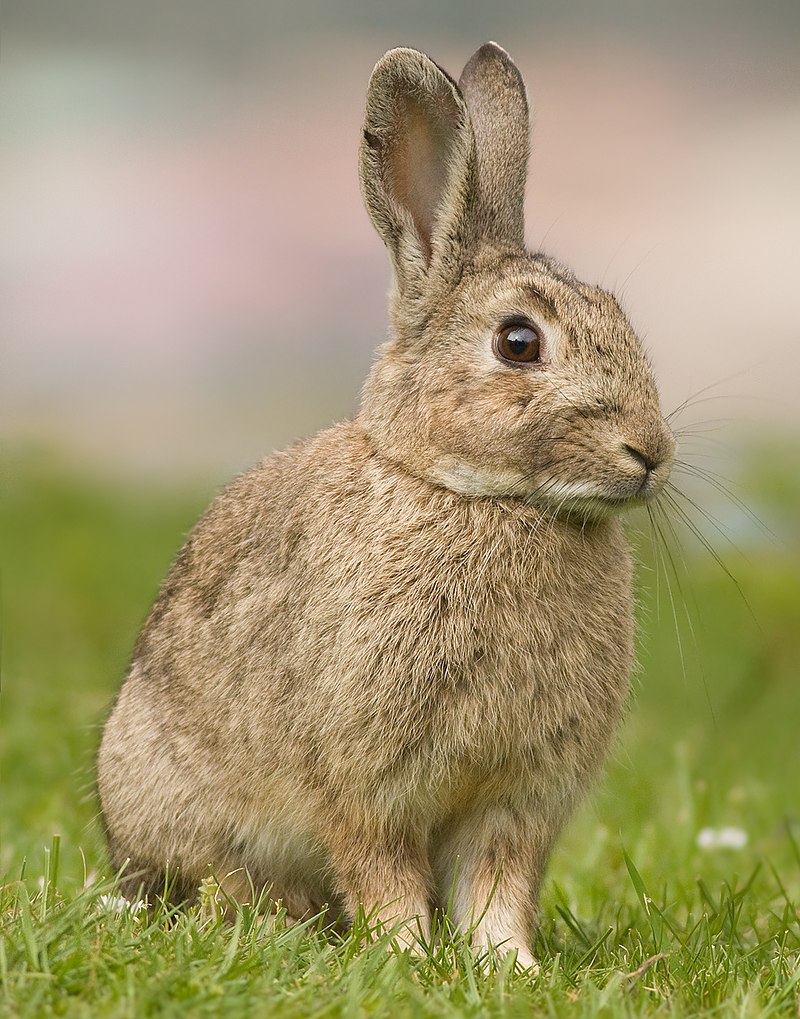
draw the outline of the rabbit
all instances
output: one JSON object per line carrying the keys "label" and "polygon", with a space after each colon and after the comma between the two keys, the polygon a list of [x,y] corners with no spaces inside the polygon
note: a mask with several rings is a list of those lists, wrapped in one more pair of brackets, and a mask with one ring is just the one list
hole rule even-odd
{"label": "rabbit", "polygon": [[551,258],[524,247],[523,205],[529,150],[529,110],[522,75],[503,48],[487,42],[467,62],[458,84],[421,51],[393,48],[378,62],[369,81],[359,174],[366,209],[391,258],[390,339],[378,350],[357,415],[266,459],[231,483],[212,503],[177,556],[135,646],[131,667],[105,726],[98,758],[98,789],[111,860],[131,889],[159,895],[168,880],[175,901],[191,899],[210,872],[236,902],[265,886],[297,918],[334,906],[350,922],[361,909],[407,944],[430,936],[432,911],[446,907],[479,953],[516,953],[516,966],[531,967],[539,888],[554,842],[609,751],[625,709],[634,661],[633,563],[619,513],[656,498],[671,472],[675,441],[661,411],[652,369],[618,301]]}

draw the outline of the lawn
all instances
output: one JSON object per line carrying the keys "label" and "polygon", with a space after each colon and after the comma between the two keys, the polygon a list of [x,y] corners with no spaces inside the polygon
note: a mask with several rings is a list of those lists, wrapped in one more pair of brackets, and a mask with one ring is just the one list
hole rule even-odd
{"label": "lawn", "polygon": [[41,454],[10,459],[3,488],[3,631],[2,752],[0,1014],[15,1016],[289,1016],[792,1015],[800,1011],[800,548],[800,454],[796,448],[752,449],[737,472],[744,498],[769,530],[710,485],[696,496],[716,517],[704,525],[714,555],[686,533],[668,552],[652,543],[646,519],[634,521],[640,560],[641,667],[630,715],[604,778],[557,848],[544,890],[538,977],[474,961],[462,939],[447,931],[421,958],[387,951],[387,937],[362,923],[349,935],[332,933],[321,920],[298,929],[242,909],[232,924],[221,921],[210,898],[186,912],[137,910],[115,899],[102,841],[93,784],[93,757],[102,723],[140,624],[174,552],[211,492],[107,482]]}

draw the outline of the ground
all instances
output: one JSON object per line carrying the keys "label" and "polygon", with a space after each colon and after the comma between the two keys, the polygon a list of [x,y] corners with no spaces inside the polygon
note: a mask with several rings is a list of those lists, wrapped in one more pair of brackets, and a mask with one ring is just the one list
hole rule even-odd
{"label": "ground", "polygon": [[92,764],[100,726],[124,671],[126,656],[171,557],[211,493],[99,482],[57,460],[28,453],[10,460],[2,509],[4,543],[2,745],[1,1016],[283,1016],[776,1015],[797,1016],[800,1008],[800,791],[797,727],[800,716],[800,543],[797,536],[800,460],[796,449],[774,451],[753,453],[740,473],[744,499],[759,521],[706,489],[716,521],[705,525],[715,556],[686,534],[671,554],[677,575],[667,588],[668,556],[653,547],[646,518],[634,522],[640,561],[641,666],[629,717],[605,776],[558,845],[544,889],[537,975],[514,973],[511,964],[473,959],[464,941],[448,931],[421,957],[387,950],[389,936],[361,923],[349,935],[327,931],[322,920],[300,929],[242,910],[231,924],[221,920],[211,898],[187,912],[145,911],[116,899],[98,824]]}

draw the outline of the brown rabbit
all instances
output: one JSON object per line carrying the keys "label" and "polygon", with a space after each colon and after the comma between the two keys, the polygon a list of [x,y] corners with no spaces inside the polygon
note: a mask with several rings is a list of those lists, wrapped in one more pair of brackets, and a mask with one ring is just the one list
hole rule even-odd
{"label": "brown rabbit", "polygon": [[529,146],[528,106],[521,75],[504,50],[489,42],[471,58],[457,84],[420,51],[393,49],[378,62],[369,85],[359,168],[366,207],[393,261],[392,338],[379,351],[358,416],[270,458],[233,482],[214,502],[179,553],[138,641],[128,676],[105,728],[99,759],[99,787],[112,861],[153,894],[162,890],[165,867],[176,879],[175,896],[190,897],[211,867],[234,897],[266,885],[297,916],[336,902],[350,918],[361,904],[383,921],[428,924],[432,909],[451,900],[455,922],[473,930],[474,945],[517,953],[518,965],[529,966],[538,890],[553,842],[607,753],[626,701],[633,660],[632,567],[618,511],[654,498],[669,475],[674,449],[647,359],[616,300],[549,258],[524,249],[523,200]]}

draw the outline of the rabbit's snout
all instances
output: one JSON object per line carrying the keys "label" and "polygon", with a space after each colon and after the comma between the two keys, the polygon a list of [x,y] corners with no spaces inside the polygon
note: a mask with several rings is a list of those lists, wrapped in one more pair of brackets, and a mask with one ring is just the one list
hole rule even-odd
{"label": "rabbit's snout", "polygon": [[649,454],[643,452],[637,448],[626,443],[623,443],[623,450],[638,464],[643,467],[647,475],[651,474],[658,465],[658,461],[654,461]]}
{"label": "rabbit's snout", "polygon": [[532,499],[561,515],[600,519],[656,498],[666,485],[674,462],[675,441],[671,431],[658,413],[644,414],[641,410],[626,417],[619,415],[607,418],[590,417],[582,421],[583,426],[556,438],[547,448],[542,468],[532,475]]}
{"label": "rabbit's snout", "polygon": [[644,497],[652,497],[659,493],[669,477],[674,457],[674,440],[669,439],[653,444],[642,443],[638,445],[633,445],[626,442],[622,443],[622,454],[636,466],[638,487],[637,493]]}
{"label": "rabbit's snout", "polygon": [[623,439],[621,451],[627,461],[635,466],[640,479],[641,491],[643,495],[653,495],[660,491],[670,475],[675,455],[675,438],[667,423],[662,419],[652,425],[634,438]]}
{"label": "rabbit's snout", "polygon": [[621,486],[622,490],[620,494],[624,497],[650,500],[659,494],[667,481],[672,465],[662,458],[655,459],[625,442],[620,449],[620,457],[625,464],[624,481]]}
{"label": "rabbit's snout", "polygon": [[660,476],[656,474],[663,462],[662,460],[653,459],[651,454],[647,454],[627,443],[623,443],[622,450],[624,455],[628,457],[636,465],[637,473],[635,480],[637,486],[635,494],[646,498],[654,496],[664,486]]}

